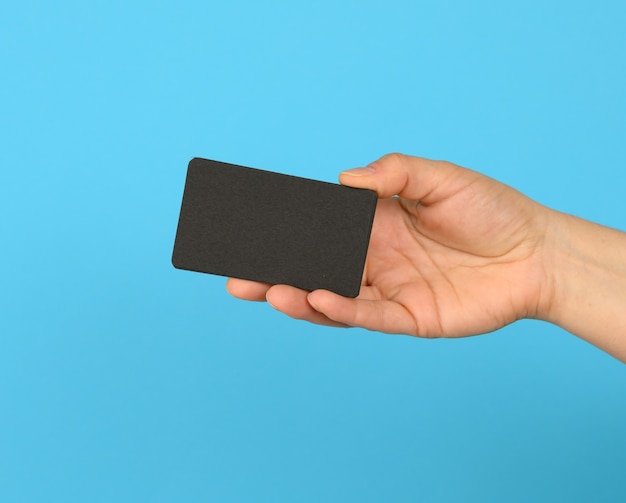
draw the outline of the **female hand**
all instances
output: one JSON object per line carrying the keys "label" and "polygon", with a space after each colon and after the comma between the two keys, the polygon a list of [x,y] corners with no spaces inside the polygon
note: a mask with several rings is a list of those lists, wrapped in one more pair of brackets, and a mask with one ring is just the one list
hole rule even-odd
{"label": "female hand", "polygon": [[345,298],[328,291],[319,290],[310,293],[287,285],[271,285],[230,278],[227,284],[228,291],[236,297],[248,300],[266,300],[276,309],[292,317],[331,326],[356,326],[389,333],[399,333],[425,337],[458,337],[490,332],[521,318],[541,318],[547,316],[554,291],[546,267],[545,240],[551,211],[509,187],[478,173],[449,163],[391,153],[366,167],[342,172],[339,180],[344,185],[375,190],[379,196],[360,294],[356,299]]}

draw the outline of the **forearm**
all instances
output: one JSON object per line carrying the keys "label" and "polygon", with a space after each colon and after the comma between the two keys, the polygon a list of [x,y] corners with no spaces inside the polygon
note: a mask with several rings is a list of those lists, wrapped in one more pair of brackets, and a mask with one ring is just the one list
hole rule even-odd
{"label": "forearm", "polygon": [[599,347],[622,361],[626,362],[626,233],[605,227],[565,214],[554,212],[550,233],[547,237],[546,247],[549,251],[548,265],[552,291],[550,307],[545,319]]}

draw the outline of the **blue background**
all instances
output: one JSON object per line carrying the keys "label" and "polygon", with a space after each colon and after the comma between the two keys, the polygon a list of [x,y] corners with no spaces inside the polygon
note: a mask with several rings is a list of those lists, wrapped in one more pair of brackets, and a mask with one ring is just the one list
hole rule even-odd
{"label": "blue background", "polygon": [[330,181],[343,169],[362,165],[391,150],[449,160],[488,173],[552,207],[625,230],[626,146],[626,7],[623,1],[341,1],[295,2],[275,1],[189,2],[6,2],[0,18],[0,500],[4,502],[187,502],[292,501],[425,502],[626,501],[626,366],[576,338],[542,322],[524,321],[489,335],[457,341],[431,341],[353,330],[334,330],[287,319],[266,305],[232,300],[223,289],[225,279],[173,270],[170,258],[188,159],[199,156]]}

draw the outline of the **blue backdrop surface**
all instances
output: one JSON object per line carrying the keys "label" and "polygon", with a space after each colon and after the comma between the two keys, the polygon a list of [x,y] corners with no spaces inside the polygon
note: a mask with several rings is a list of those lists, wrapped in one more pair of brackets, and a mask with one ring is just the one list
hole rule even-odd
{"label": "blue backdrop surface", "polygon": [[188,159],[199,156],[330,181],[343,169],[362,165],[391,150],[449,160],[478,170],[510,184],[547,205],[626,230],[623,193],[626,186],[626,4],[621,1],[320,1],[314,3],[273,1],[153,2],[10,2],[0,16],[0,502],[191,502],[290,501],[427,502],[626,501],[626,367],[593,347],[546,323],[523,321],[487,336],[453,341],[435,341],[313,326],[283,317],[267,305],[239,302],[224,293],[224,279],[174,270],[170,258]]}

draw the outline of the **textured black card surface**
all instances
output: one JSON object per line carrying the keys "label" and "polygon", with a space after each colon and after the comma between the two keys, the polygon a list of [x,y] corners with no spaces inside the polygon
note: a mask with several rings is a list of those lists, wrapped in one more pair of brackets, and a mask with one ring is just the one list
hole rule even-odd
{"label": "textured black card surface", "polygon": [[373,191],[354,188],[204,159],[195,158],[189,164],[176,236],[172,262],[176,268],[275,284],[288,284],[307,290],[326,289],[348,297],[356,297],[359,292],[377,199]]}

